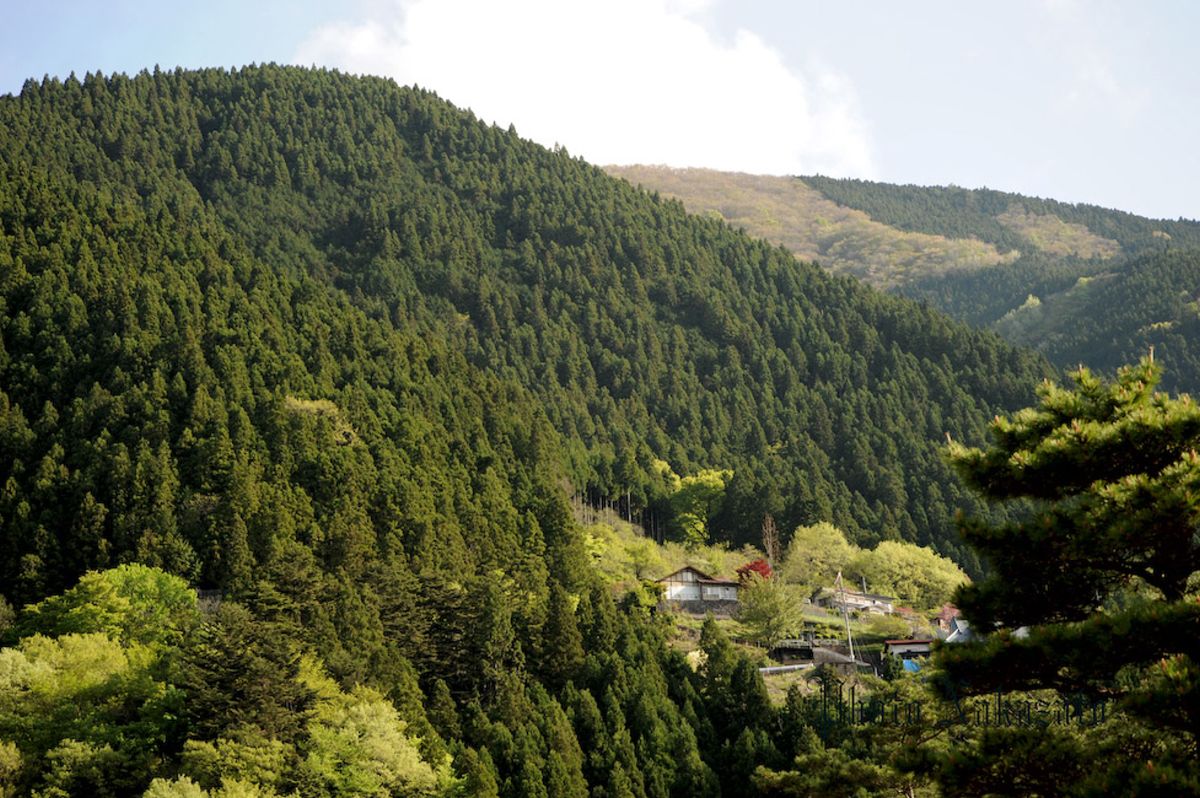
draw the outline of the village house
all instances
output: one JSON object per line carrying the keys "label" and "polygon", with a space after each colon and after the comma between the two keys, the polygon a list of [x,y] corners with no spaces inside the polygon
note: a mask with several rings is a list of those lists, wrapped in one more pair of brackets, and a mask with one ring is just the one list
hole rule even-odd
{"label": "village house", "polygon": [[843,607],[850,612],[862,612],[880,614],[894,614],[895,597],[886,596],[829,587],[818,590],[811,599],[813,604],[831,610],[841,611]]}
{"label": "village house", "polygon": [[945,643],[963,643],[973,641],[975,637],[970,627],[969,622],[958,616],[951,619],[949,631],[945,639]]}
{"label": "village house", "polygon": [[730,609],[738,602],[739,581],[715,578],[691,566],[687,566],[655,581],[663,587],[665,601],[678,605],[685,609],[703,611],[707,609]]}
{"label": "village house", "polygon": [[911,659],[928,657],[931,652],[933,639],[894,639],[885,641],[884,646],[885,654],[907,660]]}
{"label": "village house", "polygon": [[961,615],[957,607],[949,603],[944,603],[939,611],[932,619],[939,633],[939,637],[944,637],[952,631],[951,625],[953,620]]}

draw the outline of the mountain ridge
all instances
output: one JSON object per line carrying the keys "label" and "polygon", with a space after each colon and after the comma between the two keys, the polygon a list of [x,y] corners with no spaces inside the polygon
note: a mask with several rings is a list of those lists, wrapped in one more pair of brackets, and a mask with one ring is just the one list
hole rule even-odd
{"label": "mountain ridge", "polygon": [[[694,212],[710,212],[787,247],[801,259],[816,259],[833,272],[850,274],[883,289],[929,303],[976,326],[994,329],[1016,344],[1037,348],[1063,369],[1083,361],[1109,373],[1154,348],[1167,366],[1167,389],[1200,391],[1200,372],[1191,342],[1192,316],[1187,303],[1200,289],[1200,223],[1187,220],[1150,220],[1126,212],[989,190],[899,185],[821,177],[776,178],[657,167],[607,167],[610,172],[680,199]],[[1116,293],[1082,289],[1115,279],[1138,304],[1132,310]],[[1114,315],[1124,319],[1121,330],[1111,335],[1099,321]],[[1134,285],[1134,278],[1154,280],[1152,291]]]}

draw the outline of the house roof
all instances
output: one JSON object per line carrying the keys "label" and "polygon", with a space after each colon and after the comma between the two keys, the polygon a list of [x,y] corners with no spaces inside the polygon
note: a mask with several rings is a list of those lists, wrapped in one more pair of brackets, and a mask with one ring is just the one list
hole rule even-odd
{"label": "house roof", "polygon": [[884,641],[885,645],[901,645],[924,644],[932,644],[933,640],[931,639],[890,639]]}
{"label": "house roof", "polygon": [[733,580],[721,579],[712,577],[696,568],[691,566],[686,566],[655,581],[660,582],[671,581],[673,577],[685,571],[691,571],[695,573],[699,579],[695,580],[700,584],[715,586],[725,586],[740,587],[740,582]]}
{"label": "house roof", "polygon": [[852,598],[876,600],[891,603],[895,602],[895,597],[887,596],[879,594],[864,593],[847,589],[841,589],[834,587],[821,588],[819,592],[821,596],[837,596],[842,593],[849,599]]}
{"label": "house roof", "polygon": [[861,667],[870,667],[869,663],[867,663],[843,653],[829,649],[818,647],[814,647],[813,652],[814,663],[823,664],[855,665]]}
{"label": "house roof", "polygon": [[958,608],[954,605],[949,603],[944,603],[941,608],[935,617],[936,617],[940,620],[948,623],[952,619],[959,616],[960,612]]}
{"label": "house roof", "polygon": [[975,635],[971,629],[968,621],[960,617],[956,617],[951,620],[951,629],[950,633],[946,639],[946,643],[960,643],[970,641],[975,639]]}

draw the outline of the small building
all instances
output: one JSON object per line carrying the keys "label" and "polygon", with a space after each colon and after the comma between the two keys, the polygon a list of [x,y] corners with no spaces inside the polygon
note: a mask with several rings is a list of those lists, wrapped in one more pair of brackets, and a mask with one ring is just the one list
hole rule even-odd
{"label": "small building", "polygon": [[854,591],[830,587],[818,590],[812,598],[812,602],[817,606],[833,610],[840,611],[844,608],[851,612],[863,612],[879,614],[894,614],[895,598],[878,594],[862,593]]}
{"label": "small building", "polygon": [[946,643],[950,644],[970,642],[976,638],[970,627],[969,622],[958,616],[956,616],[951,619],[949,626],[949,632],[945,640]]}
{"label": "small building", "polygon": [[655,581],[664,588],[664,599],[668,602],[681,602],[707,604],[719,607],[734,604],[738,601],[739,581],[715,578],[691,566],[687,566]]}
{"label": "small building", "polygon": [[932,619],[940,637],[944,637],[952,632],[951,625],[954,619],[960,617],[960,612],[957,607],[949,603],[944,603],[936,615]]}
{"label": "small building", "polygon": [[812,662],[814,658],[814,649],[813,636],[810,634],[803,638],[784,639],[777,641],[768,653],[769,658],[781,663],[788,664],[800,662]]}
{"label": "small building", "polygon": [[932,639],[893,639],[884,641],[884,653],[905,660],[928,657],[931,653]]}
{"label": "small building", "polygon": [[[951,620],[949,633],[943,641],[947,644],[959,644],[980,641],[984,637],[972,629],[969,622],[961,617],[956,617]],[[1029,627],[1022,626],[1010,631],[1013,639],[1022,640],[1028,638],[1030,633]]]}

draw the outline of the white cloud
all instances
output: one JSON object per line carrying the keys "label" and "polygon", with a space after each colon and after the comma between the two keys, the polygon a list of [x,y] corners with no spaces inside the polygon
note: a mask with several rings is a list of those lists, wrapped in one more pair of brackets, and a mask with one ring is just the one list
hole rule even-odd
{"label": "white cloud", "polygon": [[369,7],[362,19],[327,25],[313,31],[296,53],[296,63],[332,66],[356,73],[386,75],[403,84],[419,84],[490,121],[515,124],[521,134],[547,145],[558,143],[594,163],[651,163],[775,174],[822,173],[843,176],[874,175],[871,141],[850,81],[830,69],[817,67],[800,74],[758,36],[742,29],[722,43],[701,22],[710,4],[703,0],[401,0]]}

